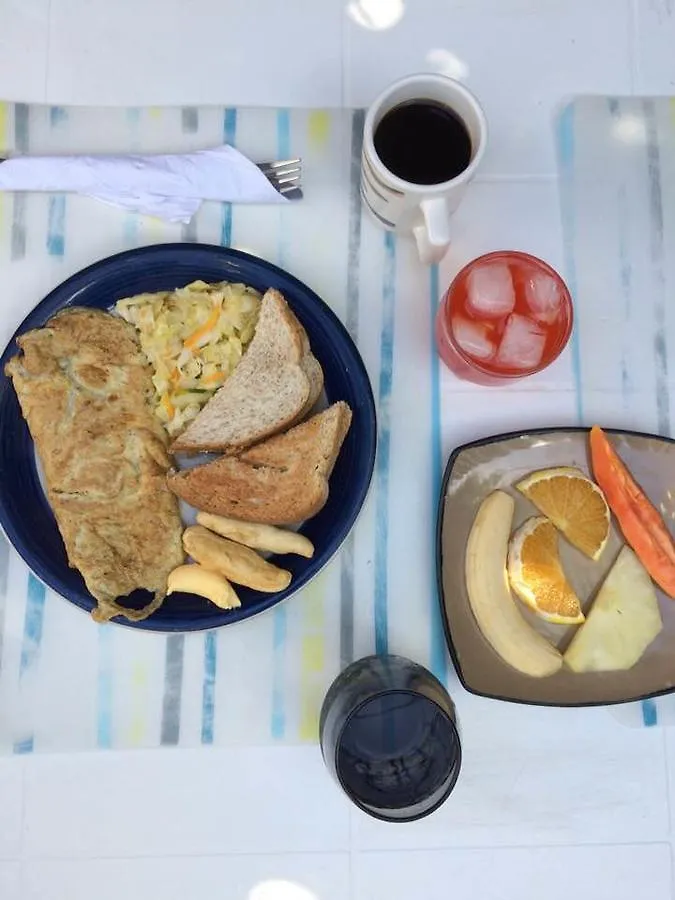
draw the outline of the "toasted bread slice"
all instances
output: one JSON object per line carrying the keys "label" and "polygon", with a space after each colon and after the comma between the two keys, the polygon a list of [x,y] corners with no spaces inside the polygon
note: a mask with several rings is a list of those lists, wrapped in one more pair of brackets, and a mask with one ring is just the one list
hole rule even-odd
{"label": "toasted bread slice", "polygon": [[329,490],[328,480],[351,422],[352,414],[347,403],[338,402],[305,422],[245,451],[238,457],[224,456],[210,463],[170,474],[168,480],[170,489],[189,504],[203,511],[264,524],[287,525],[303,521],[317,514],[327,501]]}
{"label": "toasted bread slice", "polygon": [[236,452],[289,427],[303,415],[316,388],[318,363],[311,354],[306,334],[279,291],[271,289],[264,294],[255,334],[247,351],[233,373],[172,445],[171,452],[221,451],[227,453]]}
{"label": "toasted bread slice", "polygon": [[323,369],[317,360],[310,351],[303,359],[302,364],[303,369],[309,380],[310,386],[310,391],[309,396],[305,405],[301,411],[296,421],[300,422],[311,412],[318,400],[323,390],[324,384]]}

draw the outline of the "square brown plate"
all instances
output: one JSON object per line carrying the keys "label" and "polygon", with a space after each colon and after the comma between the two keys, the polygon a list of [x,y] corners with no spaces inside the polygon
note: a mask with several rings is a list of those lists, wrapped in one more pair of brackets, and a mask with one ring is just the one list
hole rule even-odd
{"label": "square brown plate", "polygon": [[[501,435],[463,446],[454,451],[446,467],[439,509],[437,536],[437,571],[441,609],[448,646],[462,684],[470,692],[489,697],[523,703],[558,706],[580,706],[631,701],[671,692],[675,686],[675,602],[656,589],[664,628],[634,667],[625,672],[576,674],[564,668],[546,679],[525,676],[502,661],[480,632],[469,603],[465,580],[464,558],[469,533],[479,505],[492,490],[501,489],[515,497],[514,529],[530,516],[539,514],[535,507],[512,486],[534,470],[558,466],[575,466],[588,473],[588,429],[562,428]],[[669,527],[675,518],[675,441],[647,434],[608,430],[615,448],[651,501],[660,509]],[[560,549],[564,569],[587,613],[597,591],[624,542],[613,519],[610,539],[599,561],[592,562],[561,538]],[[545,623],[519,602],[519,607],[526,619],[560,649],[565,650],[576,628]]]}

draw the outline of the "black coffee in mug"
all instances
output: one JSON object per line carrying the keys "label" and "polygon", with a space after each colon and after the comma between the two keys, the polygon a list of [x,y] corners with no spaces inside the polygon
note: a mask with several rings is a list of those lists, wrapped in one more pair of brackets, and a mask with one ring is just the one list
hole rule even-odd
{"label": "black coffee in mug", "polygon": [[433,100],[415,99],[399,104],[385,114],[376,128],[373,137],[375,150],[384,166],[397,177],[412,184],[431,185],[446,182],[458,176],[469,166],[472,156],[471,138],[466,126],[460,117],[447,106]]}

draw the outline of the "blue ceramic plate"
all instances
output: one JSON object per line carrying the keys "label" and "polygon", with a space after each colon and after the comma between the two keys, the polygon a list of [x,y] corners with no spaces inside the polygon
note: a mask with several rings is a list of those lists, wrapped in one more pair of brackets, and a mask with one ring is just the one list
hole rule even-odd
{"label": "blue ceramic plate", "polygon": [[170,595],[159,610],[148,619],[134,624],[118,617],[120,624],[156,631],[191,631],[216,627],[250,617],[279,603],[306,584],[333,557],[354,523],[368,491],[375,459],[376,423],[372,391],[362,359],[347,332],[330,308],[304,284],[274,265],[244,253],[220,247],[195,244],[167,244],[136,249],[110,257],[83,270],[55,289],[27,316],[5,350],[0,361],[0,524],[14,547],[39,579],[65,598],[88,612],[95,606],[79,572],[69,568],[62,540],[38,477],[33,444],[10,380],[3,374],[6,361],[17,352],[16,337],[27,330],[43,326],[52,315],[71,305],[108,309],[120,298],[144,292],[171,290],[195,280],[244,282],[263,292],[269,287],[279,288],[308,333],[313,352],[323,367],[327,402],[345,400],[353,410],[353,421],[332,475],[330,497],[322,511],[304,525],[302,531],[314,544],[317,552],[311,561],[292,555],[276,557],[275,562],[293,572],[289,588],[272,595],[238,587],[242,607],[223,612],[198,596],[183,594]]}

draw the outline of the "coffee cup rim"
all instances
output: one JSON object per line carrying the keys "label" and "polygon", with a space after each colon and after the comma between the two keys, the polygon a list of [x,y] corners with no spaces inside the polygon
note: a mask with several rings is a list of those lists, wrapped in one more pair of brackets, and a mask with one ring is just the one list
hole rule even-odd
{"label": "coffee cup rim", "polygon": [[[464,184],[472,179],[484,155],[487,143],[488,128],[485,113],[475,94],[459,81],[437,73],[419,73],[403,77],[391,83],[376,97],[367,110],[364,125],[364,146],[370,163],[378,169],[378,173],[394,188],[408,194],[412,193],[427,196],[442,193],[453,187]],[[374,123],[379,110],[391,94],[405,85],[426,84],[431,82],[450,88],[464,98],[474,111],[479,127],[480,140],[468,166],[459,174],[444,182],[422,185],[407,181],[397,176],[386,167],[377,153],[374,143]]]}

